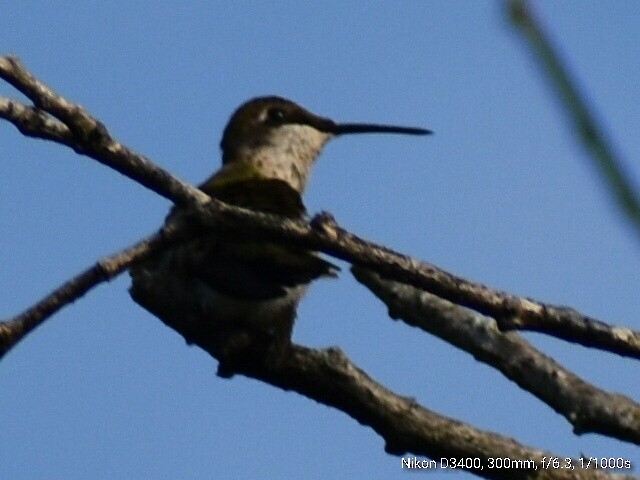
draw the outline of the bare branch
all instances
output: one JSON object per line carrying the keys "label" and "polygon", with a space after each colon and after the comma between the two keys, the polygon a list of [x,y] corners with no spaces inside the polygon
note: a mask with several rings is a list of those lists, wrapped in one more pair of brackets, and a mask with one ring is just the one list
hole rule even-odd
{"label": "bare branch", "polygon": [[420,262],[385,247],[362,239],[341,228],[329,214],[323,213],[314,217],[310,223],[276,217],[230,206],[214,200],[210,205],[192,207],[195,214],[194,221],[199,221],[209,228],[226,228],[238,231],[250,231],[276,241],[285,241],[311,249],[318,250],[351,263],[372,269],[390,279],[415,286],[454,303],[494,317],[502,329],[524,328],[533,329],[590,347],[602,349],[625,356],[640,358],[640,333],[627,328],[611,326],[581,314],[572,308],[551,305],[520,297],[460,278],[426,262]]}
{"label": "bare branch", "polygon": [[[390,279],[415,286],[456,304],[470,308],[480,313],[494,317],[502,329],[522,328],[540,331],[569,341],[635,358],[640,358],[640,332],[625,328],[611,326],[581,314],[573,308],[550,305],[489,288],[484,285],[460,278],[426,262],[420,262],[382,246],[363,240],[341,228],[329,216],[318,216],[312,223],[312,228],[322,234],[302,245],[312,248],[375,271]],[[300,231],[300,238],[290,237],[290,241],[299,241],[307,232]]]}
{"label": "bare branch", "polygon": [[[67,101],[33,78],[15,58],[0,56],[0,76],[30,97],[41,109],[19,108],[18,102],[2,101],[0,106],[4,105],[3,116],[31,135],[49,139],[70,146],[78,152],[91,157],[179,204],[192,207],[197,213],[200,220],[211,228],[234,228],[255,231],[275,241],[288,241],[327,253],[378,272],[388,278],[413,285],[452,302],[494,317],[503,328],[535,328],[571,341],[640,359],[640,333],[626,329],[617,329],[580,314],[572,309],[544,304],[498,291],[453,275],[425,262],[421,262],[361,239],[339,227],[329,216],[319,216],[310,224],[300,221],[284,221],[277,217],[225,205],[215,200],[205,207],[210,197],[197,189],[178,180],[162,169],[112,139],[103,125],[92,117],[81,107]],[[44,116],[43,109],[65,123],[68,132],[54,119]],[[43,125],[38,135],[38,123]]]}
{"label": "bare branch", "polygon": [[640,358],[640,332],[624,327],[610,325],[592,318],[584,316],[574,309],[567,307],[552,307],[555,311],[545,312],[541,315],[535,316],[523,316],[501,317],[496,318],[499,326],[502,330],[509,330],[513,329],[535,331],[548,334],[556,337],[587,346],[592,346],[625,356]]}
{"label": "bare branch", "polygon": [[[72,140],[65,137],[64,142],[52,136],[50,130],[44,130],[43,135],[35,135],[31,129],[29,135],[56,141],[71,147],[78,153],[88,156],[128,177],[179,205],[187,205],[197,202],[205,202],[209,200],[208,196],[196,188],[178,180],[166,171],[157,166],[141,155],[137,154],[121,144],[113,140],[102,123],[92,117],[80,106],[66,100],[37,80],[23,67],[16,57],[0,57],[0,77],[28,96],[39,110],[50,113],[66,126],[72,136]],[[24,128],[28,121],[18,118],[15,111],[13,115],[2,115],[20,128]]]}
{"label": "bare branch", "polygon": [[29,107],[21,103],[4,97],[0,97],[0,117],[9,121],[15,125],[21,133],[27,136],[49,140],[65,145],[76,148],[76,144],[70,131],[63,123],[53,118],[44,111],[33,107]]}
{"label": "bare branch", "polygon": [[[268,239],[295,244],[324,252],[373,270],[389,278],[416,286],[456,303],[493,316],[504,325],[517,326],[515,319],[554,320],[561,321],[578,318],[587,323],[595,321],[572,310],[548,305],[521,298],[461,279],[425,262],[421,263],[381,246],[363,240],[339,227],[329,215],[320,215],[309,222],[288,220],[227,205],[178,180],[146,159],[113,140],[104,126],[81,107],[60,97],[26,71],[15,58],[0,57],[0,76],[34,101],[35,109],[7,99],[0,99],[0,116],[10,121],[25,134],[61,143],[110,167],[187,209],[179,222],[117,254],[106,258],[62,286],[19,316],[0,325],[0,352],[4,353],[42,321],[98,284],[114,277],[132,265],[167,247],[172,242],[183,241],[203,225],[210,229],[253,231]],[[436,457],[440,454],[482,457],[507,456],[514,459],[539,459],[544,452],[528,449],[507,438],[480,431],[428,411],[409,399],[399,397],[373,381],[337,350],[315,351],[292,345],[284,356],[264,362],[246,361],[235,362],[230,370],[265,381],[284,389],[291,389],[345,411],[363,424],[369,425],[385,438],[388,451],[396,454],[407,452]],[[159,316],[163,321],[218,359],[220,345],[210,330],[178,319]],[[630,337],[591,341],[578,335],[574,338],[568,333],[564,338],[640,359],[639,335],[632,331]],[[587,478],[614,478],[599,471],[579,472]],[[563,472],[546,470],[543,478],[567,478]],[[475,472],[493,479],[505,470]],[[522,477],[535,478],[536,472],[525,472]],[[247,348],[247,353],[255,354],[257,349]]]}
{"label": "bare branch", "polygon": [[101,283],[111,280],[137,262],[142,261],[170,246],[193,235],[194,231],[176,222],[172,222],[156,233],[117,253],[99,260],[93,265],[60,286],[36,303],[18,315],[8,320],[0,322],[0,359],[22,339],[60,309],[80,298],[90,290]]}
{"label": "bare branch", "polygon": [[[315,350],[292,344],[284,349],[272,348],[267,334],[261,338],[254,332],[243,337],[230,337],[229,331],[212,328],[210,321],[199,316],[197,302],[192,302],[188,288],[176,288],[177,279],[157,276],[140,276],[133,284],[131,295],[168,326],[182,335],[188,343],[198,345],[220,362],[219,375],[227,377],[240,374],[262,381],[285,390],[292,390],[319,402],[343,411],[362,424],[372,427],[385,441],[385,451],[397,455],[409,453],[438,459],[442,457],[465,459],[478,458],[483,469],[469,465],[467,469],[487,478],[517,478],[610,478],[603,471],[587,470],[549,470],[542,467],[542,458],[551,454],[526,447],[509,438],[476,429],[471,426],[437,414],[417,404],[414,399],[399,396],[376,382],[356,366],[338,349]],[[498,457],[531,462],[538,469],[507,470],[487,469],[488,459]],[[233,356],[229,357],[230,345],[233,349]]]}
{"label": "bare branch", "polygon": [[[542,457],[549,457],[549,453],[524,446],[510,438],[473,428],[469,425],[437,414],[417,404],[412,398],[400,397],[373,380],[349,360],[339,349],[313,350],[294,345],[290,353],[280,365],[243,371],[244,375],[265,381],[284,390],[293,390],[317,401],[344,411],[362,424],[372,427],[385,441],[385,452],[398,455],[411,453],[437,459],[444,457],[464,459],[479,458],[483,469],[467,469],[485,478],[576,479],[632,478],[608,474],[603,471],[579,469],[578,460],[572,459],[576,470],[542,469]],[[489,459],[506,457],[513,461],[533,461],[537,470],[500,470],[487,468]]]}
{"label": "bare branch", "polygon": [[597,388],[580,378],[537,350],[515,332],[503,333],[497,328],[495,321],[408,285],[383,279],[377,273],[353,266],[352,271],[357,280],[368,288],[388,306],[390,316],[402,319],[408,324],[433,334],[470,353],[478,360],[493,366],[524,389],[530,392],[564,416],[573,426],[576,434],[593,432],[640,444],[640,405],[620,394],[612,394]]}

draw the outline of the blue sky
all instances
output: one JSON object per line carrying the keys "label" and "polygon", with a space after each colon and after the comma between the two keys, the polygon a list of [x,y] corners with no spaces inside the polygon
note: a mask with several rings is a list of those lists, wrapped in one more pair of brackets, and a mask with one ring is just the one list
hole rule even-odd
{"label": "blue sky", "polygon": [[[274,93],[291,98],[317,113],[342,121],[368,121],[422,126],[436,131],[432,137],[371,136],[345,137],[330,144],[316,166],[305,198],[309,211],[329,210],[350,231],[490,286],[553,303],[569,305],[604,321],[640,329],[639,239],[621,219],[532,60],[495,2],[229,2],[137,2],[11,2],[0,17],[0,42],[3,52],[18,55],[33,73],[64,96],[81,104],[105,123],[115,137],[187,181],[198,183],[219,166],[218,137],[234,107],[251,96]],[[0,479],[207,478],[398,478],[401,458],[384,454],[382,439],[341,412],[246,378],[217,379],[215,362],[133,303],[127,295],[128,277],[122,276],[58,313],[0,362]],[[561,455],[615,456],[640,461],[636,447],[594,435],[575,437],[562,417],[468,354],[388,318],[383,305],[344,271],[339,280],[316,283],[300,308],[293,340],[312,347],[338,346],[375,379],[435,411]],[[13,315],[98,258],[128,245],[160,225],[169,203],[114,172],[63,147],[22,137],[12,126],[0,122],[3,157],[0,181],[0,291],[0,318]],[[639,187],[640,34],[637,27],[640,5],[635,2],[538,2],[535,9],[552,35]],[[535,334],[525,334],[531,342],[575,372],[604,389],[640,399],[639,363]],[[16,95],[8,86],[0,84],[0,95]],[[459,472],[446,478],[471,478]]]}

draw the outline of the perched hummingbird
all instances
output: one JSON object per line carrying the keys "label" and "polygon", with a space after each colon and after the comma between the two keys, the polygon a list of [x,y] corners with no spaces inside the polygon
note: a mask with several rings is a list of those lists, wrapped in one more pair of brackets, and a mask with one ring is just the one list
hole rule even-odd
{"label": "perched hummingbird", "polygon": [[[317,278],[335,276],[338,268],[322,258],[315,252],[296,247],[268,242],[246,235],[212,232],[163,253],[157,257],[131,269],[132,285],[130,292],[135,301],[170,324],[175,320],[193,325],[193,331],[202,334],[203,328],[236,329],[263,332],[285,344],[289,343],[297,306],[311,282]],[[314,114],[284,98],[270,96],[251,99],[238,108],[228,122],[221,141],[222,167],[199,187],[205,193],[228,204],[297,219],[305,217],[306,211],[301,198],[312,166],[326,142],[336,136],[360,133],[391,133],[421,135],[432,133],[426,129],[358,123],[341,124]],[[168,219],[179,211],[174,208]]]}

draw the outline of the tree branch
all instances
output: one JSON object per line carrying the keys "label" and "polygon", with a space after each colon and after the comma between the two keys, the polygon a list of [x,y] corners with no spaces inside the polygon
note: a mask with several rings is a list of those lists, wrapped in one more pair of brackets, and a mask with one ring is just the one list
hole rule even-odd
{"label": "tree branch", "polygon": [[[26,95],[37,108],[25,107],[18,109],[18,102],[3,99],[0,103],[0,115],[13,123],[21,131],[25,131],[27,135],[55,141],[71,147],[78,153],[88,156],[128,177],[179,205],[186,205],[210,200],[208,196],[196,188],[176,179],[168,172],[155,165],[147,159],[112,139],[104,125],[86,112],[81,106],[68,101],[34,78],[15,57],[0,57],[0,77]],[[44,119],[45,128],[39,133],[33,116]],[[51,118],[45,119],[45,112],[53,116],[69,130],[63,134],[63,128]],[[22,110],[26,117],[18,116],[18,110]],[[59,139],[55,134],[56,130],[60,133]]]}
{"label": "tree branch", "polygon": [[101,283],[111,280],[137,262],[143,261],[168,247],[193,236],[196,232],[183,224],[178,220],[165,226],[158,232],[117,253],[99,260],[93,265],[60,286],[18,315],[8,320],[0,322],[0,359],[22,339],[59,310],[79,299],[90,290]]}
{"label": "tree branch", "polygon": [[[142,304],[168,326],[182,335],[188,343],[197,345],[219,361],[219,375],[226,377],[239,374],[262,381],[287,391],[292,390],[317,401],[345,412],[360,423],[374,429],[385,441],[385,452],[401,456],[408,453],[435,458],[478,459],[479,463],[467,465],[467,469],[486,478],[614,478],[601,471],[580,469],[578,460],[573,460],[576,471],[543,469],[542,457],[558,457],[549,453],[526,447],[509,438],[476,429],[467,424],[439,415],[417,404],[414,399],[399,396],[376,382],[356,366],[337,348],[316,350],[290,344],[286,349],[272,348],[267,336],[261,338],[254,332],[243,337],[241,343],[236,338],[230,339],[227,333],[211,327],[211,322],[199,316],[197,302],[191,302],[189,288],[176,288],[176,279],[156,276],[140,276],[134,283],[131,293],[138,303]],[[518,470],[488,469],[490,458],[506,458],[531,468]],[[229,344],[233,344],[233,358],[229,359]]]}
{"label": "tree branch", "polygon": [[[362,424],[370,427],[385,440],[385,452],[400,455],[411,453],[437,459],[444,457],[462,459],[479,459],[481,468],[464,468],[484,478],[497,479],[627,479],[632,480],[631,476],[614,475],[595,469],[581,469],[578,459],[571,459],[575,470],[543,468],[542,458],[556,455],[524,446],[510,438],[473,428],[467,424],[439,415],[417,404],[414,399],[399,396],[377,383],[355,365],[338,349],[314,350],[294,345],[289,355],[277,366],[271,366],[267,363],[256,369],[248,369],[239,372],[249,377],[265,381],[286,391],[292,390],[326,405],[334,407],[345,412]],[[488,469],[489,459],[510,458],[514,466],[517,461],[532,462],[537,470],[523,469]]]}
{"label": "tree branch", "polygon": [[471,353],[476,359],[494,367],[525,390],[530,392],[566,418],[573,426],[576,434],[593,432],[640,444],[640,405],[625,396],[606,392],[593,386],[540,352],[514,332],[503,333],[497,327],[495,321],[408,285],[384,279],[375,273],[358,267],[352,267],[352,272],[358,281],[364,285],[386,304],[390,316],[435,335],[465,351]]}
{"label": "tree branch", "polygon": [[[495,290],[483,285],[465,280],[426,262],[420,262],[381,246],[363,240],[339,227],[329,215],[320,215],[311,222],[284,220],[276,216],[264,214],[226,205],[210,198],[199,190],[176,179],[170,174],[112,139],[104,126],[81,107],[65,100],[30,75],[15,57],[0,57],[0,76],[30,98],[38,108],[27,107],[6,99],[0,100],[0,115],[31,135],[61,143],[110,167],[180,205],[192,207],[199,221],[211,228],[225,228],[254,231],[275,241],[290,242],[327,253],[352,263],[372,269],[388,278],[413,285],[452,302],[494,317],[504,328],[534,328],[570,341],[640,359],[640,332],[612,327],[565,307],[557,307]],[[44,112],[54,115],[58,120],[46,116]],[[7,329],[0,325],[0,335]]]}
{"label": "tree branch", "polygon": [[[576,320],[589,324],[596,321],[571,310],[517,297],[452,275],[426,262],[422,263],[381,246],[363,240],[343,229],[327,214],[317,216],[310,222],[290,220],[227,205],[176,179],[167,172],[112,139],[105,127],[81,107],[66,100],[35,79],[15,58],[0,57],[0,76],[30,98],[34,108],[0,97],[0,116],[10,121],[26,135],[50,140],[65,145],[110,167],[184,207],[184,213],[158,233],[117,254],[103,259],[12,320],[0,323],[0,354],[6,352],[30,331],[62,307],[78,298],[94,286],[119,274],[133,264],[199,232],[202,226],[212,230],[251,231],[276,242],[285,242],[325,252],[400,282],[407,283],[456,303],[493,316],[505,326],[521,326],[515,319],[566,321],[575,328]],[[251,357],[261,350],[250,343],[244,356],[229,370],[268,382],[286,390],[291,389],[346,412],[362,423],[370,426],[385,439],[387,451],[398,454],[406,452],[436,457],[441,454],[485,459],[497,456],[539,461],[544,452],[528,449],[507,438],[484,432],[435,414],[417,405],[411,400],[397,396],[372,380],[336,349],[317,351],[293,345],[281,356],[251,361]],[[620,338],[606,333],[594,341],[568,332],[563,338],[640,359],[640,334],[633,332],[626,338]],[[169,316],[159,316],[161,320],[217,358],[220,358],[220,341],[210,329]],[[523,472],[522,478],[570,478],[563,471]],[[513,473],[505,470],[480,471],[471,469],[488,478],[513,477]],[[578,478],[614,478],[600,471],[581,471]]]}
{"label": "tree branch", "polygon": [[68,146],[72,148],[79,148],[75,142],[73,136],[66,125],[47,114],[45,111],[33,107],[29,107],[21,103],[4,97],[0,97],[0,117],[5,119],[12,123],[18,128],[20,132],[26,136],[48,140]]}

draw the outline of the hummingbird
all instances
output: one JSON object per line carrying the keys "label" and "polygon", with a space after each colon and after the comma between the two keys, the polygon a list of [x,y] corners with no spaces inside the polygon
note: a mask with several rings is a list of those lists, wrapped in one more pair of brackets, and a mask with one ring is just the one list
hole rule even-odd
{"label": "hummingbird", "polygon": [[[191,325],[194,336],[209,330],[255,332],[272,339],[281,347],[290,343],[297,307],[312,281],[324,277],[336,277],[339,268],[315,252],[296,247],[261,240],[249,234],[217,232],[206,233],[171,249],[131,269],[132,285],[129,293],[135,301],[170,325],[178,320],[182,326]],[[368,133],[387,133],[417,135],[431,134],[427,129],[364,123],[340,123],[314,114],[290,100],[275,96],[252,98],[236,109],[225,127],[220,145],[222,156],[222,167],[198,187],[208,195],[229,204],[294,219],[306,218],[306,211],[302,198],[312,167],[325,144],[332,138],[346,135]],[[167,222],[181,210],[175,206],[167,218]]]}

